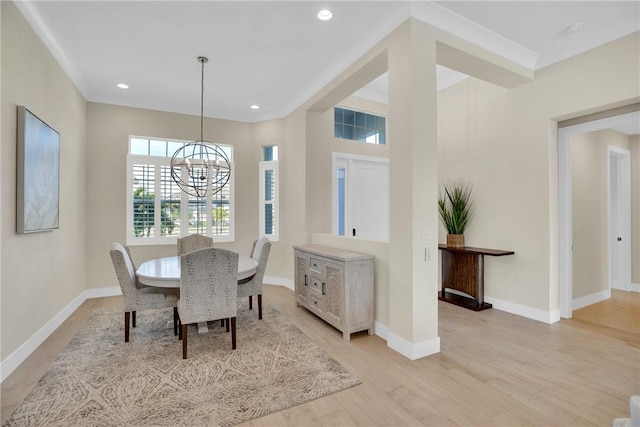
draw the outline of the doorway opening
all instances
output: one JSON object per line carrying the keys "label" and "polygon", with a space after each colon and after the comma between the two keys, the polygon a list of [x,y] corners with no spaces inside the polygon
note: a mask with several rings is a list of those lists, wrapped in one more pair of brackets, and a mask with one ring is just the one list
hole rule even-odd
{"label": "doorway opening", "polygon": [[[561,318],[571,318],[574,309],[590,304],[588,297],[579,303],[574,302],[573,275],[574,239],[572,177],[572,156],[571,139],[577,135],[601,130],[612,129],[630,136],[639,133],[627,129],[637,129],[640,122],[640,112],[635,111],[627,113],[572,125],[558,129],[558,176],[559,182],[558,191],[559,195],[558,228],[558,295]],[[631,259],[630,202],[630,166],[623,166],[630,159],[624,160],[625,155],[615,148],[606,152],[606,191],[607,195],[606,208],[606,236],[604,260],[607,270],[605,277],[608,289],[599,295],[610,294],[612,283],[610,273],[616,266],[615,279],[625,281],[630,290]],[[617,219],[614,227],[610,224],[614,215]],[[615,259],[612,264],[611,249],[613,249]],[[620,236],[615,233],[626,232],[627,229],[629,233]],[[620,225],[625,223],[627,216],[629,225]],[[616,173],[612,181],[611,173]],[[613,211],[611,198],[615,204]],[[612,238],[617,244],[612,244]],[[624,253],[628,249],[628,256]]]}

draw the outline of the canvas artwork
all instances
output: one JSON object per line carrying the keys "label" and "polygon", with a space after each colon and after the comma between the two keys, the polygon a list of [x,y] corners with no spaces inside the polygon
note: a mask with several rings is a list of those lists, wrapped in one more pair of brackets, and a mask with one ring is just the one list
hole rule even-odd
{"label": "canvas artwork", "polygon": [[60,139],[59,133],[24,107],[18,106],[18,149],[17,206],[17,233],[26,233],[52,230],[59,228],[59,161]]}

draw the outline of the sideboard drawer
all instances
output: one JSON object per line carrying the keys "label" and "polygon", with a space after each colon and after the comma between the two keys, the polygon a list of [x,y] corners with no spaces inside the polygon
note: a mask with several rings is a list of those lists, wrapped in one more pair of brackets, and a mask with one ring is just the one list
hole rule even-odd
{"label": "sideboard drawer", "polygon": [[315,311],[317,311],[321,313],[324,309],[323,308],[323,301],[322,296],[315,293],[316,292],[311,292],[310,295],[309,302],[310,300],[309,308]]}
{"label": "sideboard drawer", "polygon": [[318,274],[323,274],[323,262],[321,259],[313,257],[310,257],[310,271],[314,272]]}
{"label": "sideboard drawer", "polygon": [[312,276],[310,280],[311,280],[311,285],[314,290],[321,294],[323,294],[323,281]]}

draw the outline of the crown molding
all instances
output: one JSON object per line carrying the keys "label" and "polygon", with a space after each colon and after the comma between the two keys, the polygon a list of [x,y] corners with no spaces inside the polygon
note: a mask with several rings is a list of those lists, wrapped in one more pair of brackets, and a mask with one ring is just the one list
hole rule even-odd
{"label": "crown molding", "polygon": [[534,71],[539,55],[498,34],[430,1],[423,2],[411,2],[411,16],[433,26],[494,53],[528,69]]}
{"label": "crown molding", "polygon": [[76,86],[85,99],[89,99],[89,91],[81,74],[69,58],[64,49],[58,41],[54,33],[46,23],[37,7],[38,2],[26,0],[21,1],[15,0],[13,2],[16,7],[31,26],[34,31],[45,45],[61,67]]}

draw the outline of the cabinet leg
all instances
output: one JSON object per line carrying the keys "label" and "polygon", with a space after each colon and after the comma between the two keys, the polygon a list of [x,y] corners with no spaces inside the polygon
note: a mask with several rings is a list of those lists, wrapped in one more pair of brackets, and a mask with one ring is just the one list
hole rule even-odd
{"label": "cabinet leg", "polygon": [[343,340],[346,341],[350,341],[350,333],[348,332],[343,332]]}

